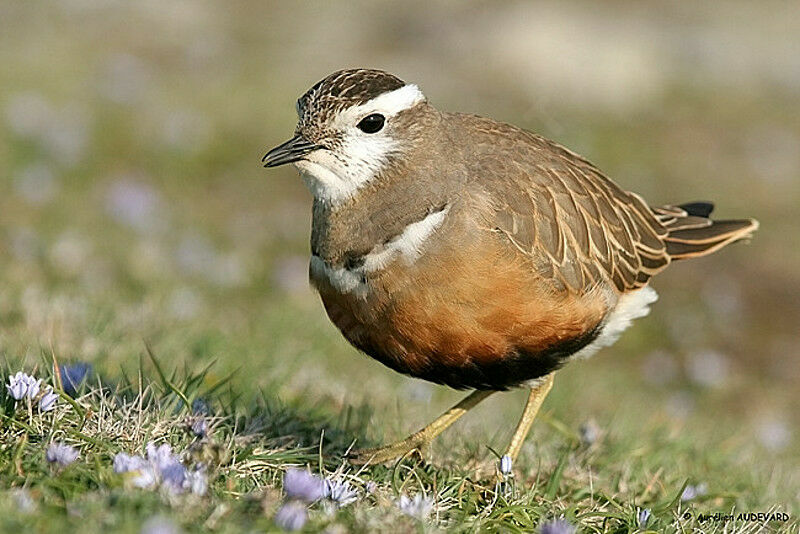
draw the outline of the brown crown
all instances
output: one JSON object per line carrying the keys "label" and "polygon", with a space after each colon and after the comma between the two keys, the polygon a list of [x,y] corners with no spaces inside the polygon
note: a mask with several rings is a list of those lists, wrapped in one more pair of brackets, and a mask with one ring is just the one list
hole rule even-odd
{"label": "brown crown", "polygon": [[362,104],[384,93],[398,89],[406,85],[404,81],[391,74],[380,70],[366,69],[348,69],[335,72],[317,83],[298,99],[298,109],[302,120],[314,116],[316,120],[323,119],[330,113],[349,107]]}

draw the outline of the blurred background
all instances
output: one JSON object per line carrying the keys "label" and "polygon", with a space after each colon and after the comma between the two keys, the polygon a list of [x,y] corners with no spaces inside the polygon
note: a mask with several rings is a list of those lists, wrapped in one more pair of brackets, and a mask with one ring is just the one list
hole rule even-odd
{"label": "blurred background", "polygon": [[[563,371],[545,408],[573,428],[593,418],[603,431],[625,435],[660,428],[695,437],[697,446],[722,443],[742,459],[798,456],[800,352],[800,227],[800,18],[793,2],[421,2],[232,2],[62,0],[57,2],[1,2],[0,12],[0,351],[9,366],[42,364],[41,352],[54,352],[61,361],[87,361],[109,376],[137,369],[146,339],[169,366],[199,367],[215,360],[219,377],[238,369],[231,384],[245,393],[263,389],[331,409],[366,405],[379,414],[369,431],[374,438],[401,436],[452,403],[461,393],[398,376],[351,349],[327,319],[307,280],[311,198],[292,169],[263,170],[259,160],[266,150],[292,135],[295,98],[331,71],[349,67],[382,68],[419,85],[437,108],[483,114],[541,133],[588,157],[623,187],[640,193],[653,204],[714,199],[719,218],[756,217],[762,226],[750,245],[738,244],[708,258],[677,264],[653,280],[661,298],[648,318],[638,321],[616,346]],[[495,398],[461,423],[452,442],[463,448],[482,439],[499,449],[509,436],[525,395],[520,391]],[[536,440],[547,434],[547,427],[537,427]]]}

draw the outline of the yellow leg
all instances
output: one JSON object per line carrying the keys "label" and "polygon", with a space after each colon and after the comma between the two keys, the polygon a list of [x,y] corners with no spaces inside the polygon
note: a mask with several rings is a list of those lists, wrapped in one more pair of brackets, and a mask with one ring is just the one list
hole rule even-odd
{"label": "yellow leg", "polygon": [[543,402],[553,385],[554,373],[550,373],[541,383],[531,389],[527,402],[517,427],[513,435],[505,454],[511,458],[512,462],[515,462],[519,454],[525,439],[529,432],[533,422]]}
{"label": "yellow leg", "polygon": [[414,450],[422,451],[437,436],[472,408],[493,393],[495,391],[475,391],[451,408],[428,425],[405,439],[379,448],[358,450],[351,452],[348,456],[348,460],[353,464],[382,463],[401,457]]}

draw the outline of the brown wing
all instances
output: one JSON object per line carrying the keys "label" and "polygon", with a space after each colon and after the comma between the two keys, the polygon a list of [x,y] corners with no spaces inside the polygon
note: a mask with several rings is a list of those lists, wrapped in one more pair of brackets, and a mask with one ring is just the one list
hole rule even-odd
{"label": "brown wing", "polygon": [[[516,248],[532,261],[537,271],[545,278],[552,280],[555,288],[584,293],[599,284],[611,283],[620,293],[644,286],[650,277],[668,265],[670,260],[664,240],[669,231],[639,196],[622,190],[585,159],[542,137],[504,125],[493,125],[494,134],[514,135],[515,142],[487,151],[485,164],[493,166],[492,180],[479,179],[480,185],[490,197],[493,229],[508,238]],[[502,174],[494,172],[500,159],[504,159]]]}

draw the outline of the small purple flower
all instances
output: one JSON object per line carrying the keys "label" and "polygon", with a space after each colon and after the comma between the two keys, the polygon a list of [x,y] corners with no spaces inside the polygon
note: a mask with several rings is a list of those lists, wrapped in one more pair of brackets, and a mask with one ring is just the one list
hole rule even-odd
{"label": "small purple flower", "polygon": [[404,494],[400,496],[396,503],[401,512],[407,515],[415,518],[419,520],[425,520],[431,513],[433,506],[433,502],[419,493],[412,498],[410,498]]}
{"label": "small purple flower", "polygon": [[78,450],[68,445],[58,442],[52,442],[48,447],[45,457],[49,463],[56,463],[62,466],[66,466],[74,462],[79,456]]}
{"label": "small purple flower", "polygon": [[116,474],[121,474],[138,470],[143,468],[148,462],[140,456],[136,455],[131,456],[121,451],[120,453],[116,454],[113,461],[113,469]]}
{"label": "small purple flower", "polygon": [[114,459],[114,471],[119,474],[131,473],[129,480],[134,486],[146,489],[152,489],[158,486],[174,494],[181,494],[188,490],[197,495],[205,495],[208,485],[207,476],[202,469],[189,470],[172,451],[171,447],[167,444],[163,444],[157,447],[151,441],[146,448],[147,458],[137,455],[131,456],[125,453],[118,453]]}
{"label": "small purple flower", "polygon": [[189,475],[188,471],[178,457],[173,453],[170,444],[163,444],[157,447],[151,442],[146,446],[147,459],[161,483],[161,485],[172,493],[182,493],[190,486]]}
{"label": "small purple flower", "polygon": [[208,485],[208,477],[203,469],[196,469],[193,471],[187,471],[187,478],[184,487],[189,489],[194,495],[202,496],[207,493]]}
{"label": "small purple flower", "polygon": [[185,466],[179,462],[174,462],[164,465],[160,470],[161,484],[172,493],[182,493],[184,490],[184,486],[187,482],[187,470]]}
{"label": "small purple flower", "polygon": [[170,445],[164,444],[157,446],[151,441],[146,447],[146,458],[138,455],[129,455],[125,453],[118,453],[114,459],[114,471],[119,474],[131,474],[126,477],[132,485],[146,489],[154,489],[158,487],[173,494],[181,494],[188,491],[196,495],[205,495],[208,487],[208,480],[204,469],[196,467],[191,470],[185,466],[178,456],[173,453]]}
{"label": "small purple flower", "polygon": [[325,494],[325,485],[322,479],[304,470],[291,468],[284,474],[284,489],[289,498],[298,499],[310,503],[314,502],[322,498]]}
{"label": "small purple flower", "polygon": [[512,474],[513,463],[511,457],[508,455],[503,455],[500,461],[500,470],[502,474],[507,476]]}
{"label": "small purple flower", "polygon": [[306,505],[299,501],[295,500],[291,500],[281,506],[274,518],[275,523],[284,530],[289,531],[296,531],[302,529],[307,520],[307,512]]}
{"label": "small purple flower", "polygon": [[199,438],[203,438],[207,436],[208,430],[208,424],[205,418],[199,417],[192,422],[191,426],[191,430],[194,435]]}
{"label": "small purple flower", "polygon": [[58,399],[58,395],[54,393],[52,387],[48,386],[46,391],[39,401],[39,410],[42,412],[46,412],[52,410],[55,406]]}
{"label": "small purple flower", "polygon": [[158,473],[148,464],[143,468],[134,472],[132,476],[129,479],[131,484],[137,488],[146,489],[152,489],[158,485]]}
{"label": "small purple flower", "polygon": [[27,382],[22,378],[23,372],[19,372],[15,374],[17,375],[9,376],[9,382],[6,386],[8,393],[16,400],[20,400],[26,395],[27,391]]}
{"label": "small purple flower", "polygon": [[211,409],[208,403],[204,398],[198,397],[192,403],[192,411],[194,414],[205,415],[211,415]]}
{"label": "small purple flower", "polygon": [[147,520],[142,527],[140,533],[143,534],[180,534],[182,531],[178,525],[177,525],[168,518],[161,516],[157,516]]}
{"label": "small purple flower", "polygon": [[36,503],[31,496],[28,490],[22,488],[11,490],[11,494],[17,507],[17,510],[25,514],[30,514],[36,511]]}
{"label": "small purple flower", "polygon": [[348,482],[326,479],[323,482],[323,496],[328,499],[335,502],[340,508],[354,502],[359,498],[357,492]]}
{"label": "small purple flower", "polygon": [[131,456],[125,453],[119,453],[115,456],[113,464],[114,472],[118,474],[130,474],[129,479],[131,484],[137,487],[147,489],[154,487],[158,483],[157,473],[152,464],[142,457],[137,455]]}
{"label": "small purple flower", "polygon": [[592,418],[584,423],[579,428],[580,440],[583,445],[588,447],[594,444],[600,436],[600,428]]}
{"label": "small purple flower", "polygon": [[91,364],[83,362],[78,362],[71,364],[59,365],[59,373],[61,377],[62,385],[64,392],[71,397],[76,397],[79,389],[83,383],[87,380],[93,369]]}
{"label": "small purple flower", "polygon": [[637,515],[638,527],[640,529],[644,529],[646,528],[651,516],[651,510],[647,508],[639,510]]}
{"label": "small purple flower", "polygon": [[172,453],[171,446],[168,444],[163,444],[157,447],[151,442],[146,445],[147,460],[155,466],[159,471],[167,468],[177,461],[176,457]]}
{"label": "small purple flower", "polygon": [[569,522],[563,519],[549,521],[541,524],[540,529],[540,534],[573,534],[576,532],[576,528]]}
{"label": "small purple flower", "polygon": [[33,377],[23,372],[18,372],[14,375],[8,377],[9,382],[6,386],[8,392],[14,399],[18,401],[26,397],[33,399],[39,392],[41,380],[37,380]]}
{"label": "small purple flower", "polygon": [[106,212],[119,223],[139,232],[147,233],[159,227],[164,210],[160,208],[161,201],[158,191],[150,185],[135,178],[123,177],[113,182],[106,195]]}
{"label": "small purple flower", "polygon": [[681,496],[681,501],[685,502],[693,500],[706,494],[708,489],[706,483],[702,483],[697,485],[687,485],[684,490]]}
{"label": "small purple flower", "polygon": [[776,418],[770,418],[759,421],[756,431],[756,436],[759,442],[767,449],[774,452],[778,452],[784,449],[791,444],[792,438],[792,432],[788,424],[783,420]]}
{"label": "small purple flower", "polygon": [[27,376],[27,398],[33,399],[39,394],[41,383],[41,379],[36,379],[32,376]]}

